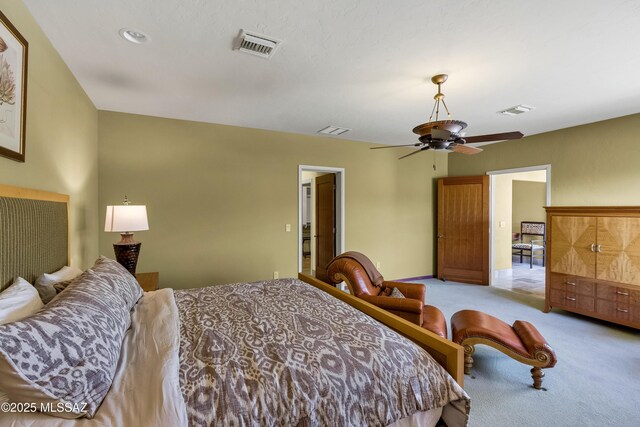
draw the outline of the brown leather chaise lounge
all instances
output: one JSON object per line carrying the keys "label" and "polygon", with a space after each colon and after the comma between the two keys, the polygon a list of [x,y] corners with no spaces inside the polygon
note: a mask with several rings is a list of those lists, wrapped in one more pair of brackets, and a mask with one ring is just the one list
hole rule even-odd
{"label": "brown leather chaise lounge", "polygon": [[495,348],[518,362],[532,366],[531,373],[533,380],[533,388],[541,389],[544,376],[543,368],[548,369],[554,367],[557,361],[556,354],[534,325],[526,321],[518,320],[511,326],[503,321],[485,313],[473,310],[463,310],[454,314],[451,319],[452,337],[453,341],[463,346],[465,353],[465,374],[470,374],[473,363],[473,356],[476,344],[482,344]]}
{"label": "brown leather chaise lounge", "polygon": [[[439,309],[430,305],[425,305],[425,286],[421,284],[387,281],[381,275],[366,256],[357,252],[347,252],[331,260],[328,269],[329,279],[334,285],[344,281],[349,288],[351,294],[414,323],[442,337],[447,338],[447,328],[446,319]],[[386,295],[393,288],[397,288],[406,298],[391,297]]]}

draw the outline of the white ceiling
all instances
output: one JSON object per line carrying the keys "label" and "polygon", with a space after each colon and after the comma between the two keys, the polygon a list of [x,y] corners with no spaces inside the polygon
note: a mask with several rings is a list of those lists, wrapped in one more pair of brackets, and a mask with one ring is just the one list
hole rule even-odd
{"label": "white ceiling", "polygon": [[[429,77],[440,72],[450,74],[444,92],[453,118],[469,122],[468,135],[520,130],[527,135],[640,112],[640,1],[636,0],[465,0],[280,0],[276,1],[220,0],[24,0],[28,7],[98,109],[309,134],[331,124],[354,129],[341,138],[389,144],[405,144],[417,141],[410,129],[428,120],[435,91]],[[284,41],[270,61],[231,50],[240,29],[262,33]],[[152,38],[152,43],[137,46],[122,40],[117,31],[124,27],[141,30]],[[505,117],[495,112],[521,103],[537,107],[523,116]]]}

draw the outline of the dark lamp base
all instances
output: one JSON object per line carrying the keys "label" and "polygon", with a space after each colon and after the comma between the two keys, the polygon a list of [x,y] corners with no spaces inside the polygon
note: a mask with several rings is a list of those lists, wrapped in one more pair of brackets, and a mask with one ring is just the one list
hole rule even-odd
{"label": "dark lamp base", "polygon": [[121,241],[113,245],[116,259],[120,264],[128,270],[131,274],[135,276],[138,258],[141,246],[141,242],[135,242],[132,237],[132,233],[123,233]]}

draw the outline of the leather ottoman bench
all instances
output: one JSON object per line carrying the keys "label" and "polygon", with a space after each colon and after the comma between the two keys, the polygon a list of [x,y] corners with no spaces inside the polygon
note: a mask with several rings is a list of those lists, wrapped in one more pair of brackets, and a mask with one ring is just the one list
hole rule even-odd
{"label": "leather ottoman bench", "polygon": [[531,370],[534,388],[541,389],[542,382],[544,375],[542,368],[551,368],[557,363],[556,355],[544,338],[533,325],[525,321],[518,320],[511,326],[501,320],[483,312],[472,310],[464,310],[456,313],[451,317],[452,340],[463,346],[465,353],[465,374],[469,374],[473,364],[473,356],[476,344],[483,344],[493,347],[517,361],[534,367]]}

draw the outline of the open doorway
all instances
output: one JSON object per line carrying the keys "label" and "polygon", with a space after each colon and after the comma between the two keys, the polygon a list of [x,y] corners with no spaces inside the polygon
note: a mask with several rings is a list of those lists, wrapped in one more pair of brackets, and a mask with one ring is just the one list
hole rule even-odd
{"label": "open doorway", "polygon": [[327,282],[326,268],[330,260],[336,255],[344,252],[344,168],[299,165],[298,177],[299,213],[298,234],[299,238],[298,247],[298,271],[318,278]]}
{"label": "open doorway", "polygon": [[[530,167],[487,172],[490,177],[490,285],[522,293],[544,297],[545,277],[544,257],[546,246],[546,214],[543,206],[550,206],[550,164]],[[534,248],[533,252],[526,248]]]}

